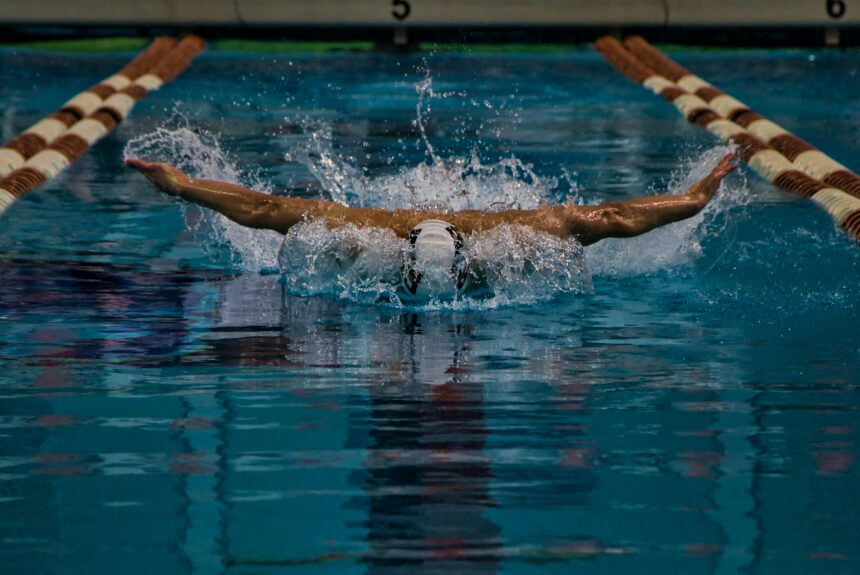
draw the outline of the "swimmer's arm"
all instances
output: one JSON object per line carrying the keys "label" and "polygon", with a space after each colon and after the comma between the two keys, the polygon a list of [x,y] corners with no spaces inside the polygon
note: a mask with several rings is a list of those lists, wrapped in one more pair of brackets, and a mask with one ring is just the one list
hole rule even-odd
{"label": "swimmer's arm", "polygon": [[252,190],[236,184],[214,180],[192,179],[174,167],[164,163],[154,163],[131,159],[125,164],[136,168],[163,192],[214,210],[242,225],[258,229],[270,229],[283,233],[306,217],[325,217],[342,208],[336,204],[324,201],[273,196]]}
{"label": "swimmer's arm", "polygon": [[621,202],[608,203],[596,206],[565,206],[564,218],[568,234],[577,237],[583,245],[589,245],[606,238],[623,238],[637,236],[667,224],[689,218],[700,212],[714,196],[723,178],[737,168],[734,153],[730,153],[723,158],[710,174],[689,189],[686,194],[653,196]]}

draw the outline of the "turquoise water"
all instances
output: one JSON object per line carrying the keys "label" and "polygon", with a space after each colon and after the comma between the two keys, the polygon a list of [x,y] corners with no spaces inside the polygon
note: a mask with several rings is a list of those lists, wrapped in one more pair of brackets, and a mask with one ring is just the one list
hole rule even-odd
{"label": "turquoise water", "polygon": [[[534,572],[849,573],[860,571],[857,480],[860,250],[815,205],[785,195],[742,169],[701,216],[633,240],[610,240],[585,249],[509,230],[470,243],[492,270],[491,296],[446,305],[407,307],[378,302],[372,276],[385,266],[390,241],[359,230],[337,238],[366,248],[364,267],[332,273],[329,235],[311,226],[289,240],[300,263],[278,274],[279,236],[245,231],[154,193],[144,179],[121,166],[124,155],[142,154],[178,163],[197,175],[240,180],[269,191],[374,205],[523,206],[567,200],[591,203],[685,188],[724,152],[707,133],[684,122],[672,107],[621,77],[588,50],[562,55],[343,55],[263,57],[207,53],[180,79],[139,104],[128,121],[63,175],[16,205],[0,219],[0,567],[2,573],[530,573]],[[858,57],[854,52],[674,53],[679,61],[847,165],[858,170]],[[0,51],[0,130],[6,140],[123,64],[125,56],[60,56]],[[528,266],[516,255],[531,248]]]}

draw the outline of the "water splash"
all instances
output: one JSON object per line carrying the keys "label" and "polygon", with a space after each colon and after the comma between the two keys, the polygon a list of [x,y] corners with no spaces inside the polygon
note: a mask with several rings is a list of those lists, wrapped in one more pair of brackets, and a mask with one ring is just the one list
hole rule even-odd
{"label": "water splash", "polygon": [[[241,184],[265,193],[271,193],[270,184],[262,181],[253,173],[244,172],[237,167],[237,163],[223,147],[217,136],[200,128],[192,128],[183,116],[176,114],[166,124],[149,133],[143,134],[130,140],[124,148],[124,159],[139,158],[151,161],[167,161],[192,177],[218,180]],[[226,248],[231,264],[242,269],[258,271],[276,266],[277,252],[283,236],[275,232],[246,228],[213,211],[201,209],[187,203],[181,203],[190,229],[213,244],[204,242],[204,248],[212,255],[212,247]]]}
{"label": "water splash", "polygon": [[[735,222],[725,217],[728,212],[739,213],[735,208],[745,205],[750,202],[745,177],[733,176],[731,180],[724,180],[714,199],[696,216],[651,231],[632,240],[628,239],[606,239],[586,249],[586,260],[595,277],[615,277],[639,275],[686,267],[698,260],[703,252],[702,241],[707,237],[725,234]],[[689,157],[673,172],[664,190],[658,193],[681,194],[707,175],[723,156],[733,149],[727,146],[716,146]]]}
{"label": "water splash", "polygon": [[503,225],[483,233],[473,235],[469,251],[473,265],[480,270],[484,280],[493,292],[492,305],[535,303],[564,294],[578,294],[592,290],[591,277],[583,258],[583,249],[580,243],[573,239],[563,239],[523,226]]}
{"label": "water splash", "polygon": [[358,206],[385,206],[391,209],[421,209],[451,211],[470,209],[531,209],[539,206],[543,198],[558,187],[558,180],[552,177],[542,178],[531,167],[513,156],[488,164],[483,163],[474,149],[468,158],[459,157],[441,158],[436,156],[415,166],[403,167],[392,174],[369,176],[354,166],[334,149],[330,126],[300,121],[309,137],[286,154],[287,160],[304,164],[319,181],[332,200],[345,205]]}
{"label": "water splash", "polygon": [[[279,256],[280,267],[289,292],[304,295],[331,295],[363,303],[389,303],[396,306],[407,305],[415,307],[415,303],[402,301],[399,289],[402,259],[408,243],[388,229],[358,228],[350,225],[330,230],[320,221],[311,221],[294,226],[286,235]],[[425,309],[457,309],[490,308],[502,305],[531,303],[550,299],[564,293],[581,293],[591,289],[590,277],[583,263],[581,244],[572,239],[565,240],[536,231],[528,227],[508,225],[468,236],[464,250],[471,262],[473,271],[471,296],[457,301],[428,301],[416,306]]]}
{"label": "water splash", "polygon": [[366,303],[381,301],[398,301],[395,291],[400,279],[401,253],[406,244],[390,230],[377,228],[358,228],[350,225],[330,230],[320,221],[308,221],[295,226],[285,235],[279,255],[279,262],[285,284],[289,292],[304,295],[318,295],[327,294]]}
{"label": "water splash", "polygon": [[[285,153],[286,160],[304,164],[334,201],[353,206],[385,206],[392,209],[421,209],[445,211],[472,210],[535,209],[560,186],[557,178],[540,176],[533,167],[512,155],[492,163],[484,163],[475,149],[466,157],[440,157],[432,146],[425,127],[432,99],[464,95],[435,91],[430,75],[414,85],[417,93],[415,126],[428,158],[417,165],[402,167],[390,174],[370,176],[352,164],[354,158],[344,157],[335,149],[330,125],[298,117],[295,121],[308,136]],[[450,302],[433,301],[423,304],[421,308],[468,308],[530,303],[550,299],[562,293],[581,293],[591,288],[590,276],[584,265],[582,247],[574,240],[564,240],[518,226],[504,226],[468,237],[465,250],[472,262],[475,288],[465,300]],[[402,255],[407,243],[388,231],[357,229],[351,226],[329,231],[322,224],[312,223],[296,226],[285,238],[279,262],[289,291],[310,295],[329,294],[366,303],[389,302],[402,305],[396,289],[400,281]]]}
{"label": "water splash", "polygon": [[[433,302],[421,307],[458,309],[532,303],[565,294],[589,292],[592,272],[596,277],[635,275],[686,266],[697,260],[702,252],[701,240],[726,224],[722,216],[728,208],[745,202],[744,185],[725,187],[699,216],[653,231],[635,240],[605,240],[585,250],[574,240],[564,240],[520,226],[505,226],[467,237],[467,249],[477,274],[473,283],[478,286],[468,298],[453,302]],[[484,163],[475,149],[467,156],[438,157],[424,129],[430,99],[451,96],[434,92],[428,75],[415,86],[419,96],[415,124],[426,150],[426,161],[381,175],[370,175],[335,148],[330,124],[298,117],[293,121],[304,129],[306,137],[286,151],[285,159],[305,166],[320,182],[324,195],[339,203],[355,206],[385,206],[392,209],[415,208],[449,211],[468,209],[535,209],[560,186],[557,178],[540,176],[532,167],[512,155],[492,163]],[[277,233],[244,228],[209,210],[202,210],[196,226],[215,242],[228,246],[235,266],[252,273],[279,267],[289,293],[333,296],[358,302],[403,305],[397,294],[403,250],[407,244],[388,230],[346,227],[330,230],[317,221],[297,225],[284,237]],[[169,161],[193,176],[237,182],[270,194],[270,187],[254,175],[241,172],[215,135],[191,127],[182,119],[177,127],[163,127],[130,141],[124,156]],[[681,193],[706,174],[728,149],[718,146],[687,159],[667,184],[667,193]],[[565,171],[573,196],[566,200],[582,204],[573,176]]]}
{"label": "water splash", "polygon": [[454,156],[445,159],[438,155],[429,140],[425,127],[431,99],[464,95],[456,92],[435,92],[431,77],[427,76],[414,86],[418,95],[414,124],[425,147],[427,160],[415,166],[403,167],[391,174],[369,176],[353,165],[356,158],[342,156],[334,147],[331,125],[316,120],[298,117],[293,121],[308,135],[305,140],[295,145],[285,153],[285,161],[301,163],[315,176],[333,201],[350,206],[385,206],[391,209],[421,209],[449,211],[469,209],[530,209],[538,207],[560,184],[556,177],[541,177],[531,165],[523,162],[512,155],[493,163],[482,163],[477,150],[472,149],[468,157]]}

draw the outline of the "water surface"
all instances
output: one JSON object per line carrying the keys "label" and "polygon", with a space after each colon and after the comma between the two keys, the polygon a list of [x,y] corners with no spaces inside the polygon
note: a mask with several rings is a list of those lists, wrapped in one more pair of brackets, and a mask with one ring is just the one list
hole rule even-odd
{"label": "water surface", "polygon": [[[683,121],[670,105],[625,80],[590,50],[558,55],[341,55],[258,57],[209,52],[182,77],[137,106],[130,119],[67,172],[14,206],[0,221],[0,561],[3,573],[529,573],[533,572],[848,573],[860,570],[857,479],[860,257],[857,248],[816,205],[787,196],[745,171],[733,176],[705,214],[634,240],[610,240],[585,249],[584,267],[570,278],[529,277],[509,261],[517,252],[503,237],[492,257],[507,264],[496,299],[434,309],[375,304],[350,280],[316,277],[297,284],[276,274],[279,236],[247,232],[156,194],[142,178],[120,166],[131,142],[204,176],[236,179],[269,191],[376,205],[421,202],[536,205],[541,201],[600,202],[683,188],[722,153],[709,134]],[[856,170],[860,122],[855,52],[758,51],[674,54],[680,62]],[[126,56],[60,56],[0,51],[1,133],[5,140],[123,65]]]}

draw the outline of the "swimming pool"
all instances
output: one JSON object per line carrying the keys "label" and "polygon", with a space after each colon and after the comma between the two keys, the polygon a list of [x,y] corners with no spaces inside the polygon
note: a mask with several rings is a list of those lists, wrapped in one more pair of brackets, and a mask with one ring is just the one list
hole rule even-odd
{"label": "swimming pool", "polygon": [[[357,280],[329,281],[323,273],[281,281],[276,271],[278,237],[243,232],[162,197],[120,163],[125,153],[161,154],[206,176],[229,177],[312,198],[323,193],[359,202],[472,202],[603,201],[681,187],[722,152],[710,135],[680,118],[672,107],[619,76],[593,51],[555,54],[260,55],[205,53],[180,79],[139,105],[130,119],[62,176],[13,206],[0,222],[0,570],[5,572],[394,573],[666,572],[843,573],[860,569],[857,478],[860,254],[825,212],[741,172],[702,217],[632,240],[607,241],[584,250],[584,268],[566,279],[517,269],[504,237],[489,242],[491,260],[506,262],[493,298],[437,308],[399,308],[368,297]],[[858,53],[830,51],[675,52],[670,55],[850,167],[858,168]],[[0,51],[4,141],[123,64],[128,55],[62,55]]]}

